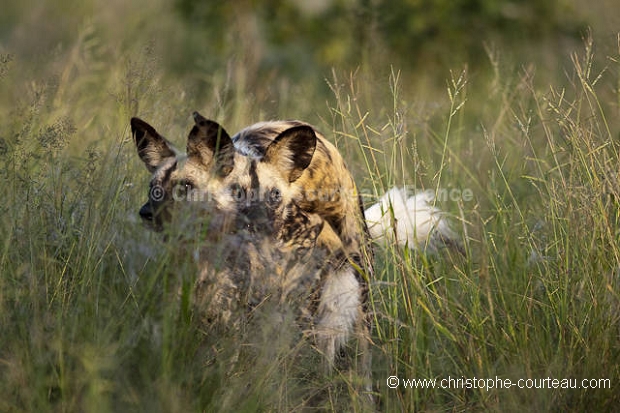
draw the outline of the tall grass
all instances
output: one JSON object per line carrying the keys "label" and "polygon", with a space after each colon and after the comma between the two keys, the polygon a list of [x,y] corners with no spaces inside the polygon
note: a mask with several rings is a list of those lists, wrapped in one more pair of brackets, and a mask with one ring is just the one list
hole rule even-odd
{"label": "tall grass", "polygon": [[[0,131],[0,269],[0,411],[294,411],[315,403],[328,410],[362,410],[366,407],[348,377],[319,378],[303,371],[317,361],[296,347],[297,337],[269,322],[247,325],[241,334],[205,329],[196,319],[189,299],[195,267],[191,260],[180,259],[175,248],[141,226],[135,215],[146,197],[147,180],[128,135],[128,117],[137,114],[148,119],[182,148],[190,112],[197,109],[223,123],[229,131],[269,117],[297,117],[314,122],[341,150],[368,202],[394,184],[414,185],[421,189],[470,189],[475,198],[438,199],[438,205],[451,213],[465,244],[465,258],[447,251],[434,257],[391,246],[376,248],[376,274],[371,286],[373,317],[373,380],[378,411],[612,411],[619,404],[620,354],[620,254],[618,220],[619,51],[601,68],[589,39],[583,51],[574,54],[565,79],[551,85],[539,86],[531,68],[505,73],[497,63],[495,77],[471,76],[464,70],[447,74],[446,90],[416,98],[396,68],[386,80],[363,70],[349,76],[335,71],[326,82],[331,91],[327,104],[306,85],[276,84],[271,92],[281,97],[280,104],[253,102],[239,67],[211,80],[209,97],[188,90],[194,83],[166,78],[156,51],[147,47],[128,55],[112,54],[97,42],[96,30],[86,24],[71,51],[55,63],[55,77],[28,72],[20,61],[5,53],[0,60],[1,113],[6,120]],[[394,374],[403,379],[483,378],[522,379],[546,378],[611,379],[612,389],[431,389],[387,388],[386,379]],[[103,64],[112,55],[116,63]]]}
{"label": "tall grass", "polygon": [[[567,390],[505,389],[388,389],[384,383],[378,383],[386,411],[411,410],[557,411],[612,410],[617,402],[618,312],[618,201],[616,185],[618,172],[618,135],[612,133],[610,114],[617,110],[614,96],[606,103],[601,100],[601,85],[617,85],[617,59],[598,73],[594,69],[592,40],[587,39],[584,54],[573,54],[574,76],[568,87],[551,86],[548,91],[537,90],[528,71],[514,84],[508,83],[490,100],[491,122],[482,119],[477,135],[461,128],[468,102],[461,96],[467,91],[467,79],[460,75],[448,82],[449,104],[443,131],[431,132],[426,138],[434,141],[435,153],[423,157],[434,161],[435,169],[423,179],[429,187],[454,186],[474,189],[475,201],[468,203],[453,200],[445,206],[461,219],[464,234],[468,234],[466,261],[445,259],[437,262],[389,248],[380,251],[381,269],[373,292],[377,322],[377,336],[384,360],[375,366],[383,379],[393,373],[401,378],[509,378],[514,382],[520,378],[609,378],[612,388]],[[398,139],[396,117],[388,120],[387,139],[379,137],[367,144],[367,136],[360,136],[364,152],[374,148],[390,160],[384,163],[393,165],[403,152],[389,141]],[[368,117],[354,117],[365,110],[356,108],[351,119],[357,130],[369,130]],[[388,169],[381,178],[399,182],[401,168]],[[475,140],[475,158],[466,146],[465,139]],[[417,145],[423,137],[412,133]],[[418,171],[414,164],[404,170]]]}

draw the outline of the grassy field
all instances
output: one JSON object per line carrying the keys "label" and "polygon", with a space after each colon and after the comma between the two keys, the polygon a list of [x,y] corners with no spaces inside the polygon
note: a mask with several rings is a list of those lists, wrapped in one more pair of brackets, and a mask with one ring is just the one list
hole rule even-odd
{"label": "grassy field", "polygon": [[[0,48],[0,327],[0,412],[86,412],[301,411],[309,394],[322,392],[322,409],[363,411],[364,403],[344,376],[324,380],[301,373],[313,360],[297,360],[292,338],[269,323],[248,326],[243,336],[204,330],[197,321],[187,298],[195,271],[191,260],[179,260],[175,248],[141,226],[136,212],[146,199],[148,176],[136,155],[129,131],[129,117],[139,114],[182,148],[194,109],[220,122],[231,132],[260,119],[299,118],[313,123],[340,148],[368,204],[394,183],[439,191],[438,205],[452,214],[456,230],[462,235],[467,257],[445,253],[430,257],[392,246],[376,248],[376,278],[370,287],[375,324],[373,335],[373,381],[379,411],[615,411],[620,403],[620,72],[620,51],[616,38],[599,45],[586,36],[583,44],[561,56],[557,73],[540,73],[523,61],[512,69],[497,51],[489,50],[489,71],[445,70],[443,88],[393,67],[321,74],[323,90],[317,90],[312,82],[293,83],[282,78],[258,89],[242,65],[232,65],[203,79],[171,75],[158,48],[146,42],[123,40],[142,32],[140,39],[150,39],[156,29],[143,23],[148,16],[123,18],[125,39],[113,30],[116,16],[102,12],[98,22],[81,21],[69,42],[35,57]],[[570,388],[484,388],[473,378],[519,382],[522,387],[539,386],[542,379],[572,379]],[[405,388],[405,379],[448,379],[463,380],[458,389]],[[388,376],[398,376],[400,387],[388,388]],[[170,17],[160,18],[161,28],[174,28]],[[236,364],[238,348],[250,348]],[[127,4],[126,16],[140,15]],[[29,38],[24,34],[19,44],[26,48]]]}

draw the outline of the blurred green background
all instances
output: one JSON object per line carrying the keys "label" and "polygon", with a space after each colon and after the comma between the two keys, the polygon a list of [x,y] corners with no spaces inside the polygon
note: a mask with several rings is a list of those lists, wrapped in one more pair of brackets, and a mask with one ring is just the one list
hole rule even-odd
{"label": "blurred green background", "polygon": [[[491,76],[499,63],[508,71],[532,64],[537,68],[537,81],[548,82],[550,77],[562,76],[571,51],[579,48],[586,31],[591,28],[595,41],[613,48],[620,21],[613,0],[578,1],[574,0],[397,0],[237,1],[233,2],[185,0],[123,1],[74,0],[5,2],[0,15],[0,52],[2,56],[2,108],[4,117],[37,82],[64,89],[56,99],[58,105],[71,83],[84,82],[92,89],[107,88],[111,94],[118,94],[124,86],[114,83],[120,76],[145,76],[143,87],[152,89],[156,76],[175,80],[163,82],[165,88],[180,84],[186,98],[199,102],[217,99],[225,103],[240,96],[251,101],[261,112],[249,117],[300,117],[312,114],[286,113],[283,109],[289,99],[325,99],[330,93],[326,80],[336,73],[372,74],[370,81],[386,80],[393,70],[400,72],[405,93],[420,96],[443,93],[451,69],[457,72],[467,68],[470,80]],[[132,115],[140,111],[136,102],[125,102]]]}

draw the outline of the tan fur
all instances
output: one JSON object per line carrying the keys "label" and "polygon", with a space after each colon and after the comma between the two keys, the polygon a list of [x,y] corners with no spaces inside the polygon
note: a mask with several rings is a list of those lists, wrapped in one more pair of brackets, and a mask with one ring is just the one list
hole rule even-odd
{"label": "tan fur", "polygon": [[[303,210],[318,214],[326,220],[334,229],[343,243],[346,251],[351,254],[366,256],[366,270],[371,271],[371,261],[368,250],[369,239],[356,186],[354,181],[342,157],[334,145],[313,128],[317,140],[316,149],[311,162],[298,179],[290,184],[291,197],[297,201]],[[276,121],[274,122],[262,122],[248,127],[232,137],[233,141],[239,152],[261,160],[270,143],[286,130],[301,125],[312,126],[298,121]],[[272,169],[277,168],[278,164],[269,164],[264,167],[266,175],[272,174]]]}
{"label": "tan fur", "polygon": [[[277,294],[279,302],[293,303],[303,318],[308,318],[320,350],[324,353],[329,366],[333,365],[336,354],[352,335],[358,336],[362,349],[368,346],[367,288],[365,275],[358,270],[372,271],[370,256],[365,250],[369,241],[354,182],[337,150],[310,126],[299,122],[278,122],[255,125],[241,132],[231,140],[221,126],[195,113],[196,123],[189,135],[186,155],[181,155],[149,125],[138,119],[132,119],[132,129],[140,157],[152,173],[151,198],[141,209],[141,216],[159,230],[181,204],[186,218],[199,227],[206,225],[207,243],[198,251],[199,271],[196,293],[197,301],[206,319],[230,322],[231,313]],[[154,188],[161,188],[162,197],[154,197]]]}

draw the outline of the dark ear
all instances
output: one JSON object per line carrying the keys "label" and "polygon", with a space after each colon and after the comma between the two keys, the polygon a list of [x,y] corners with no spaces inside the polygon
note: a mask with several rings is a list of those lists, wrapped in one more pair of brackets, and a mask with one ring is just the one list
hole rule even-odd
{"label": "dark ear", "polygon": [[232,140],[226,131],[217,123],[205,118],[197,112],[193,113],[195,124],[188,137],[187,150],[188,157],[196,157],[205,167],[215,166],[217,174],[221,176],[227,176],[232,170],[234,166],[234,157],[235,151]]}
{"label": "dark ear", "polygon": [[132,133],[138,152],[138,154],[150,172],[154,172],[161,163],[166,159],[170,157],[175,157],[175,153],[167,140],[157,133],[153,127],[139,118],[134,117],[130,120]]}
{"label": "dark ear", "polygon": [[278,167],[284,176],[289,182],[293,182],[299,178],[305,169],[309,166],[316,148],[317,137],[313,129],[305,125],[289,128],[283,132],[267,147],[265,155],[262,160],[262,162],[272,163]]}

